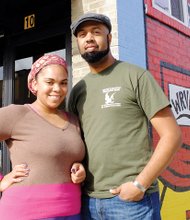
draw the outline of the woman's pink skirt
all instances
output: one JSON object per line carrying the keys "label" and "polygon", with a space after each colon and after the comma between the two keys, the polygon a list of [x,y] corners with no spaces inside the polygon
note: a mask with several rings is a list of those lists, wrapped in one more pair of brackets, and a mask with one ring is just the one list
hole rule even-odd
{"label": "woman's pink skirt", "polygon": [[80,213],[81,203],[81,193],[80,184],[66,183],[64,184],[48,184],[40,185],[22,186],[18,186],[12,187],[4,191],[2,196],[0,200],[0,219],[5,220],[25,220],[46,218],[62,216],[76,215]]}

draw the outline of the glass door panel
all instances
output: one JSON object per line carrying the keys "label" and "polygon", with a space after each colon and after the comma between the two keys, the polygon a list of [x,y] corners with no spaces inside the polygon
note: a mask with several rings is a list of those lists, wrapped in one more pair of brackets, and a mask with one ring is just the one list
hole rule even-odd
{"label": "glass door panel", "polygon": [[[3,83],[3,68],[1,65],[0,70],[0,107],[2,107],[2,97]],[[2,142],[0,142],[0,171],[2,174]]]}
{"label": "glass door panel", "polygon": [[14,89],[14,103],[17,104],[22,104],[29,103],[33,102],[33,101],[35,97],[31,94],[29,92],[27,85],[27,77],[31,67],[33,59],[32,57],[30,57],[21,59],[15,61],[15,72]]}

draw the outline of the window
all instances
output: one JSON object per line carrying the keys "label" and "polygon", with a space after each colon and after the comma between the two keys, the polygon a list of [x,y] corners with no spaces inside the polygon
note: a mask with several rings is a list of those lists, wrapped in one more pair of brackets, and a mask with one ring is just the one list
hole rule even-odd
{"label": "window", "polygon": [[154,3],[152,3],[156,6],[160,7],[161,9],[166,11],[169,12],[169,1],[167,0],[154,0]]}
{"label": "window", "polygon": [[[2,97],[3,83],[3,66],[0,66],[0,107],[2,107]],[[2,173],[2,142],[0,142],[0,173]]]}
{"label": "window", "polygon": [[172,0],[171,3],[171,12],[172,16],[173,16],[180,20],[184,22],[183,8],[182,1],[183,0]]}
{"label": "window", "polygon": [[188,4],[188,27],[190,27],[190,1]]}
{"label": "window", "polygon": [[154,7],[162,12],[184,24],[189,27],[190,27],[190,0],[153,0],[153,7]]}

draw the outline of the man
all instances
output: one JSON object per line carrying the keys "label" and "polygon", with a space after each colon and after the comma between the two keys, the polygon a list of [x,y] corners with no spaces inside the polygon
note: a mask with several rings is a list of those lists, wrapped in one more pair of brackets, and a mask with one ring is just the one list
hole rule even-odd
{"label": "man", "polygon": [[[87,154],[86,162],[87,176],[84,187],[83,210],[82,209],[83,219],[106,220],[160,220],[160,208],[157,178],[170,162],[181,143],[181,135],[180,130],[171,111],[169,102],[162,90],[149,72],[137,66],[116,60],[112,55],[110,50],[111,36],[111,27],[110,19],[105,15],[93,13],[89,13],[83,15],[71,25],[72,32],[76,37],[79,51],[81,55],[89,65],[90,69],[90,73],[83,78],[80,82],[75,85],[71,93],[69,103],[69,109],[78,115],[86,144]],[[148,120],[157,132],[160,138],[153,153],[148,131]]]}

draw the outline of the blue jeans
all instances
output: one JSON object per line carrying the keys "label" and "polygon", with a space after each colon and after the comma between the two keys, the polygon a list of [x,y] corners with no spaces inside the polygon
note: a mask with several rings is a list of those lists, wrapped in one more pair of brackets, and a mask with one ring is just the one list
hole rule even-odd
{"label": "blue jeans", "polygon": [[82,207],[82,220],[161,220],[160,213],[160,209],[159,192],[149,194],[145,194],[144,198],[141,200],[137,202],[132,202],[124,201],[119,198],[119,196],[116,196],[112,198],[104,199],[100,199],[92,198],[87,196],[83,196]]}
{"label": "blue jeans", "polygon": [[77,215],[75,215],[63,217],[58,217],[46,218],[40,220],[81,220],[81,218],[79,214]]}

